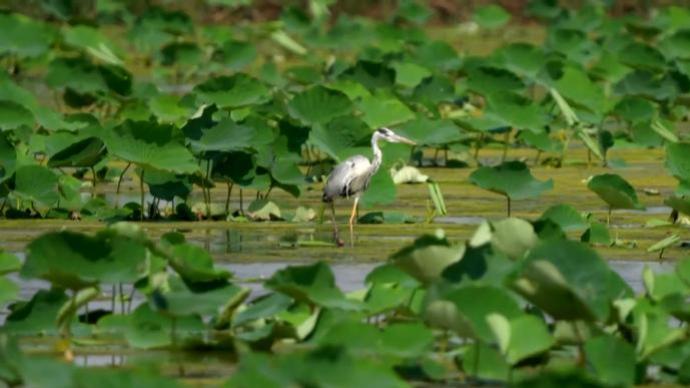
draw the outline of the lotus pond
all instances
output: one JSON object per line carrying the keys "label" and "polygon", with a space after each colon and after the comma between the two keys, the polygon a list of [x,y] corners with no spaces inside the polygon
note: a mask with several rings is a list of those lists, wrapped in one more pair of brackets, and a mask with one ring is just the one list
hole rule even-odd
{"label": "lotus pond", "polygon": [[[648,4],[630,11],[615,2],[578,1],[578,7],[537,0],[512,13],[496,4],[451,7],[434,1],[369,2],[320,0],[280,3],[247,0],[70,2],[41,0],[0,4],[0,386],[313,386],[317,387],[482,385],[602,387],[690,385],[690,266],[688,232],[690,209],[690,8]],[[415,147],[385,144],[383,165],[364,194],[353,241],[340,248],[332,240],[332,227],[321,203],[322,184],[335,164],[357,154],[369,156],[372,131],[384,125],[417,142]],[[346,223],[348,201],[340,201],[337,222]]]}

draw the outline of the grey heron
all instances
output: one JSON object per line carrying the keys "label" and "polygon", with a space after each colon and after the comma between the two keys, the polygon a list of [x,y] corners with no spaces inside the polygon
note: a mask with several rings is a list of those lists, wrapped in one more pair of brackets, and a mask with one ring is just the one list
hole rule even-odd
{"label": "grey heron", "polygon": [[328,177],[323,190],[322,201],[330,204],[332,221],[334,229],[334,239],[338,245],[342,246],[335,217],[335,201],[337,197],[353,198],[354,202],[349,220],[349,224],[351,244],[354,245],[354,223],[360,196],[366,191],[372,178],[379,168],[382,161],[382,152],[378,145],[378,141],[382,140],[393,143],[403,143],[415,146],[415,142],[397,134],[385,127],[376,130],[371,137],[371,144],[373,152],[373,157],[371,161],[362,155],[355,155],[336,165]]}

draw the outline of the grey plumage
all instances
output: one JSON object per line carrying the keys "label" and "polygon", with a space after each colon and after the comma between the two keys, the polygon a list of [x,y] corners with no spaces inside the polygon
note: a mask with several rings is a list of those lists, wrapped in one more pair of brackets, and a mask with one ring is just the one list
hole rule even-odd
{"label": "grey plumage", "polygon": [[406,138],[396,134],[388,128],[380,128],[372,134],[371,143],[373,153],[373,157],[371,161],[362,155],[356,155],[349,158],[338,164],[329,175],[323,190],[322,200],[327,203],[331,203],[332,219],[334,227],[334,234],[336,242],[341,246],[341,241],[338,237],[337,225],[335,219],[335,215],[334,200],[339,197],[354,198],[354,203],[349,223],[350,227],[351,237],[353,232],[353,224],[360,195],[368,189],[371,180],[373,176],[378,170],[382,161],[382,153],[378,145],[378,140],[384,140],[390,142],[396,143],[400,142],[414,145],[414,142]]}

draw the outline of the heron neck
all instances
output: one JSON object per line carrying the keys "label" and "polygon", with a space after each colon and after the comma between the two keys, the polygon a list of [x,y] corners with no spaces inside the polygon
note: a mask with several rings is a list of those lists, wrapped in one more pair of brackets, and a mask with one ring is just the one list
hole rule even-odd
{"label": "heron neck", "polygon": [[373,158],[371,164],[371,174],[373,175],[379,168],[382,162],[382,154],[381,150],[378,145],[379,136],[378,132],[375,132],[371,139],[371,143],[373,154]]}

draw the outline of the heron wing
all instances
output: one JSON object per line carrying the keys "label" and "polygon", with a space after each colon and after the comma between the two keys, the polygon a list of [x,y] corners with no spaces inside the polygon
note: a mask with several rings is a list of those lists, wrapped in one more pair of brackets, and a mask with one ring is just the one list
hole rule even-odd
{"label": "heron wing", "polygon": [[361,155],[355,155],[345,160],[337,165],[330,174],[324,187],[323,198],[325,201],[329,201],[338,196],[349,196],[357,193],[365,189],[369,179],[369,171],[371,164],[367,158]]}

